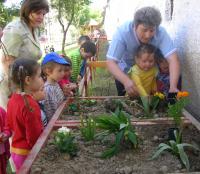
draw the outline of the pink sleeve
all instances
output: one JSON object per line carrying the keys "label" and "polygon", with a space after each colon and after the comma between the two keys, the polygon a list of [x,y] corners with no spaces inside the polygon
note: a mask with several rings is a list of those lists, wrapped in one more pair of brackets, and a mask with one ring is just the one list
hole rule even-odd
{"label": "pink sleeve", "polygon": [[[6,113],[4,109],[0,107],[0,119],[1,123],[0,121],[1,126],[0,124],[1,130],[3,130],[4,133],[7,134],[8,138],[9,137],[11,136],[11,132],[10,129],[7,129],[5,123],[6,125],[5,121],[6,123]],[[10,156],[10,148],[9,141],[8,139],[5,143],[5,149],[7,158],[11,157]]]}
{"label": "pink sleeve", "polygon": [[58,82],[61,88],[62,90],[64,86],[65,85],[70,83],[69,79],[63,79]]}
{"label": "pink sleeve", "polygon": [[4,133],[9,137],[13,134],[12,133],[7,123],[7,115],[4,109],[0,107],[0,111],[1,123],[1,128]]}

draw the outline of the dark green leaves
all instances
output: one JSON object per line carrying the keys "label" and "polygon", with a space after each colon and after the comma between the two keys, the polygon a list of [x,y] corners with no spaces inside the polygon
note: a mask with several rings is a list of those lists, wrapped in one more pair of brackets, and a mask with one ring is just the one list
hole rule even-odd
{"label": "dark green leaves", "polygon": [[74,142],[74,136],[71,135],[71,133],[56,132],[54,139],[54,143],[59,150],[59,151],[63,153],[67,153],[71,156],[75,156],[77,151],[77,147],[75,143]]}
{"label": "dark green leaves", "polygon": [[122,147],[123,147],[124,143],[129,143],[134,147],[136,148],[138,143],[138,139],[136,134],[130,122],[130,119],[128,114],[122,111],[118,108],[117,108],[115,112],[110,116],[106,115],[102,115],[96,118],[97,127],[101,129],[103,129],[110,134],[114,134],[115,136],[115,141],[113,145],[109,149],[102,153],[102,157],[104,158],[108,158],[111,157],[119,152]]}

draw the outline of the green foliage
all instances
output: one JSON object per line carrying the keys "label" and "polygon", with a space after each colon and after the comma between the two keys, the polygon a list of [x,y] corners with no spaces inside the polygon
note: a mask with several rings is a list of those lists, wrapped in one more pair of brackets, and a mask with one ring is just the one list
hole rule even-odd
{"label": "green foliage", "polygon": [[14,17],[18,17],[19,15],[19,8],[21,7],[15,6],[9,7],[5,7],[3,3],[1,1],[0,3],[0,25],[1,27],[5,27],[8,23],[12,21]]}
{"label": "green foliage", "polygon": [[197,147],[193,145],[186,143],[181,143],[181,132],[178,133],[176,130],[174,132],[176,140],[177,141],[171,140],[166,144],[164,143],[159,144],[159,145],[156,151],[152,157],[151,159],[155,159],[156,158],[165,151],[169,151],[174,155],[175,155],[180,159],[182,163],[186,168],[189,171],[190,166],[188,157],[185,151],[184,150],[185,146],[186,147],[190,148],[200,151],[200,149]]}
{"label": "green foliage", "polygon": [[85,8],[84,7],[89,5],[90,3],[90,1],[88,0],[51,0],[51,4],[52,8],[56,10],[57,12],[57,18],[62,28],[63,34],[62,50],[62,54],[65,54],[65,46],[66,36],[69,28],[71,24],[75,24],[77,20],[76,19],[81,15],[81,11]]}
{"label": "green foliage", "polygon": [[74,112],[80,111],[79,110],[77,103],[72,103],[70,104],[69,105],[69,111]]}
{"label": "green foliage", "polygon": [[[65,131],[61,130],[61,132],[60,129],[56,132],[54,139],[54,143],[59,150],[59,151],[63,153],[67,153],[71,156],[75,156],[77,152],[77,147],[75,143],[74,142],[74,137],[71,133],[70,131]],[[60,128],[62,129],[64,127]]]}
{"label": "green foliage", "polygon": [[89,100],[83,100],[82,99],[81,104],[83,104],[89,107],[92,106],[96,105],[97,103],[97,101],[95,100],[90,99],[92,100],[87,99]]}
{"label": "green foliage", "polygon": [[56,9],[57,10],[59,14],[58,14],[62,19],[66,19],[68,22],[71,21],[71,20],[73,16],[73,20],[78,16],[80,15],[82,10],[91,3],[90,2],[89,0],[51,0],[51,4],[52,8]]}
{"label": "green foliage", "polygon": [[144,116],[148,118],[152,118],[153,116],[153,114],[158,105],[160,101],[160,98],[157,96],[142,96],[140,97],[141,99],[143,107],[142,105],[142,107],[144,111]]}
{"label": "green foliage", "polygon": [[176,125],[176,126],[180,126],[181,125],[181,121],[182,111],[185,106],[189,104],[189,100],[188,97],[181,97],[180,99],[176,100],[176,103],[172,105],[169,104],[168,107],[168,111],[167,111],[169,116],[173,118]]}
{"label": "green foliage", "polygon": [[132,147],[136,148],[138,144],[138,139],[136,133],[131,124],[130,120],[130,116],[126,113],[117,108],[115,112],[110,116],[106,115],[102,115],[96,118],[97,127],[101,129],[104,129],[107,134],[105,135],[114,134],[115,136],[115,143],[109,149],[102,153],[102,157],[104,158],[108,158],[111,157],[119,152],[121,147],[124,146],[124,142],[126,144],[131,144]]}
{"label": "green foliage", "polygon": [[96,125],[95,121],[91,118],[90,117],[85,119],[84,120],[82,116],[81,118],[81,124],[80,129],[82,136],[86,139],[84,140],[89,141],[94,140],[96,132]]}

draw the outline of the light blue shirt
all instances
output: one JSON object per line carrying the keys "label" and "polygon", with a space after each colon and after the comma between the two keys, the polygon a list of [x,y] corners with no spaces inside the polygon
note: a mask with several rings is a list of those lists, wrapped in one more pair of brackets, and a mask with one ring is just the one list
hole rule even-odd
{"label": "light blue shirt", "polygon": [[[113,37],[107,53],[107,59],[110,60],[115,60],[118,64],[121,70],[127,73],[131,67],[135,64],[134,58],[135,58],[136,51],[140,43],[137,37],[133,21],[128,21],[118,28]],[[154,36],[150,41],[151,44],[159,48],[162,52],[165,57],[166,58],[176,51],[176,49],[174,46],[173,42],[170,37],[166,31],[163,27],[159,26],[156,30],[156,32]]]}

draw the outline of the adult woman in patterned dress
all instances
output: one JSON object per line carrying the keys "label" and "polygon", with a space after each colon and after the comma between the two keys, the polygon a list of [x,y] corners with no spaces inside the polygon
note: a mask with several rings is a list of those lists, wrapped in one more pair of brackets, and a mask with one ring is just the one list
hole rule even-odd
{"label": "adult woman in patterned dress", "polygon": [[39,32],[38,28],[43,22],[44,16],[49,10],[49,6],[47,0],[24,0],[21,7],[20,12],[20,19],[12,22],[8,24],[5,28],[3,32],[2,43],[2,55],[0,59],[0,75],[3,80],[0,86],[0,105],[6,109],[7,102],[10,91],[8,81],[9,68],[13,61],[17,58],[28,58],[37,60],[41,58],[42,54],[40,46],[38,37]]}

